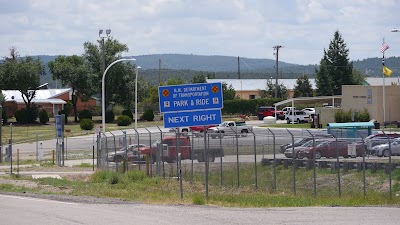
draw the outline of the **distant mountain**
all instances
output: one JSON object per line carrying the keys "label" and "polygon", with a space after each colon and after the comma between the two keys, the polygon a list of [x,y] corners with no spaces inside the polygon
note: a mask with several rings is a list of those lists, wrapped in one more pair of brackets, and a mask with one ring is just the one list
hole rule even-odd
{"label": "distant mountain", "polygon": [[[132,56],[137,59],[136,63],[142,67],[140,74],[148,81],[153,84],[157,84],[159,80],[164,81],[172,77],[179,77],[188,82],[190,82],[193,76],[201,72],[205,74],[210,73],[215,73],[216,77],[220,79],[238,78],[238,61],[237,57],[227,56],[214,56],[174,54],[155,54],[153,55],[146,55]],[[269,59],[260,59],[239,57],[240,73],[240,78],[245,79],[270,78],[276,76],[275,64],[275,60]],[[315,70],[318,65],[302,65],[287,63],[279,61],[279,78],[297,78],[304,74],[310,77],[315,77]],[[367,59],[354,61],[353,64],[356,69],[368,76],[381,76],[382,72],[382,60],[379,58],[369,58]],[[52,79],[47,67],[47,63],[54,60],[57,56],[39,55],[33,57],[38,57],[43,61],[46,66],[47,74],[42,77],[41,83],[49,83],[51,87],[57,86]],[[390,57],[385,60],[385,65],[393,70],[394,76],[398,76],[400,71],[400,57]]]}

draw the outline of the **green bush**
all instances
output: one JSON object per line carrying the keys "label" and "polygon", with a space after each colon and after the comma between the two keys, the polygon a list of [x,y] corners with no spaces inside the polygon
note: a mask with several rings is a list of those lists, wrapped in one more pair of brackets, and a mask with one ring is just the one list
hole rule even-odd
{"label": "green bush", "polygon": [[72,109],[73,109],[71,100],[68,100],[66,104],[64,106],[64,114],[67,116],[71,115]]}
{"label": "green bush", "polygon": [[112,110],[114,114],[114,115],[119,116],[119,115],[123,115],[122,112],[124,111],[124,107],[121,105],[117,104],[113,106]]}
{"label": "green bush", "polygon": [[127,126],[131,124],[132,123],[132,119],[129,117],[125,115],[121,115],[117,117],[117,125],[120,126]]}
{"label": "green bush", "polygon": [[92,130],[94,126],[94,124],[92,120],[90,119],[85,119],[87,118],[80,120],[80,128],[83,130]]}
{"label": "green bush", "polygon": [[202,196],[197,195],[195,196],[194,196],[192,200],[194,205],[204,205],[205,203],[204,197]]}
{"label": "green bush", "polygon": [[110,123],[114,122],[115,116],[113,111],[107,111],[105,114],[105,121],[106,123]]}
{"label": "green bush", "polygon": [[64,114],[65,115],[64,122],[66,125],[68,122],[68,115],[66,110],[64,108],[62,111],[61,109],[58,113],[58,115],[63,115]]}
{"label": "green bush", "polygon": [[93,116],[101,116],[102,112],[102,110],[101,106],[95,106],[90,109],[92,110],[90,110]]}
{"label": "green bush", "polygon": [[17,123],[19,123],[23,124],[27,123],[27,112],[25,108],[24,108],[17,110],[14,115],[15,118]]}
{"label": "green bush", "polygon": [[357,113],[357,116],[356,121],[362,122],[366,122],[370,121],[370,115],[367,109],[364,108],[364,110]]}
{"label": "green bush", "polygon": [[42,109],[39,114],[39,119],[40,123],[44,125],[45,124],[49,121],[49,117],[47,111],[43,109]]}
{"label": "green bush", "polygon": [[142,116],[143,120],[149,121],[153,121],[155,116],[154,117],[154,113],[152,109],[147,109]]}
{"label": "green bush", "polygon": [[[352,122],[353,116],[353,110],[345,111],[341,109],[335,113],[335,122],[339,123]],[[367,109],[362,110],[364,111],[354,111],[354,122],[366,122],[370,121],[370,115]]]}
{"label": "green bush", "polygon": [[98,171],[91,175],[91,181],[94,183],[100,183],[117,184],[120,180],[120,176],[118,173],[111,171]]}
{"label": "green bush", "polygon": [[133,115],[131,111],[132,110],[124,110],[123,112],[122,110],[122,115],[125,115],[129,117],[133,120]]}
{"label": "green bush", "polygon": [[92,120],[92,115],[90,111],[88,110],[84,110],[80,111],[78,116],[79,118],[79,120],[88,119]]}

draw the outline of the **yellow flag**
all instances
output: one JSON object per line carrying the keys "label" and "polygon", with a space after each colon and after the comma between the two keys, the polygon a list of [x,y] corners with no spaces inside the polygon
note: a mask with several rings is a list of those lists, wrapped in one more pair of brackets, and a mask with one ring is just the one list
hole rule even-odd
{"label": "yellow flag", "polygon": [[392,70],[391,70],[388,68],[384,66],[383,69],[383,74],[387,76],[391,76],[392,74]]}

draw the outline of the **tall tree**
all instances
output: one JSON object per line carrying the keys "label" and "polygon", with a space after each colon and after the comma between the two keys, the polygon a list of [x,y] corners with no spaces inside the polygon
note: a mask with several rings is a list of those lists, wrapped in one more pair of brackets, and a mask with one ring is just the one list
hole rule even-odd
{"label": "tall tree", "polygon": [[307,76],[308,75],[304,75],[297,79],[296,84],[294,88],[294,97],[312,97],[313,95],[312,85],[311,85]]}
{"label": "tall tree", "polygon": [[2,70],[2,74],[1,81],[3,88],[20,91],[28,113],[28,123],[33,122],[35,119],[34,113],[32,107],[32,101],[36,94],[37,89],[40,84],[40,76],[45,74],[44,64],[39,58],[35,59],[29,56],[23,57],[19,57],[18,53],[15,47],[10,47],[10,57],[5,57],[3,65],[1,64]]}
{"label": "tall tree", "polygon": [[91,85],[94,79],[94,75],[90,73],[89,65],[87,65],[82,57],[75,55],[70,56],[61,56],[57,57],[54,61],[49,62],[49,68],[52,75],[53,80],[60,79],[63,86],[69,86],[72,90],[72,103],[74,114],[74,119],[77,123],[77,114],[78,116],[77,107],[77,100],[80,99],[83,101],[87,101],[94,92],[94,87]]}
{"label": "tall tree", "polygon": [[275,84],[273,84],[271,80],[267,80],[267,86],[265,90],[263,90],[259,91],[260,96],[263,98],[268,98],[266,97],[273,98],[275,93],[275,87],[276,89],[277,87],[278,98],[285,99],[287,98],[288,92],[287,88],[282,84],[280,84],[276,87]]}
{"label": "tall tree", "polygon": [[333,77],[329,76],[329,72],[326,63],[327,65],[326,60],[321,60],[319,69],[320,70],[316,69],[316,85],[317,89],[316,92],[317,96],[329,96],[333,95],[333,91],[332,78]]}
{"label": "tall tree", "polygon": [[[317,72],[317,88],[318,86],[318,82],[327,83],[319,86],[327,86],[325,84],[331,83],[332,87],[333,95],[341,95],[342,89],[342,85],[350,85],[355,84],[352,73],[353,66],[348,57],[349,51],[339,31],[334,32],[334,38],[330,42],[328,50],[324,49],[324,56],[321,61],[321,67],[323,62],[325,63],[324,74]],[[325,79],[325,77],[330,77],[330,81]],[[320,90],[316,93],[325,92],[322,90]]]}
{"label": "tall tree", "polygon": [[[105,79],[106,98],[105,101],[107,106],[109,102],[120,103],[127,109],[133,106],[135,90],[134,91],[135,83],[135,67],[128,63],[121,63],[114,64],[107,72]],[[84,44],[84,51],[85,49],[84,58],[89,64],[91,69],[97,77],[94,82],[95,87],[97,87],[97,93],[101,93],[101,83],[103,75],[101,70],[102,50],[102,41],[99,39],[97,45],[86,41]],[[105,54],[105,65],[106,67],[114,61],[121,58],[123,52],[128,52],[129,50],[126,44],[121,43],[111,36],[106,39],[104,44]]]}
{"label": "tall tree", "polygon": [[223,82],[222,85],[223,96],[223,100],[232,100],[236,98],[236,92],[232,85],[229,85],[228,87],[227,83]]}
{"label": "tall tree", "polygon": [[178,85],[186,83],[180,78],[176,77],[168,79],[165,83],[165,85]]}
{"label": "tall tree", "polygon": [[206,78],[203,73],[204,72],[200,72],[200,73],[195,74],[192,80],[192,83],[206,83]]}

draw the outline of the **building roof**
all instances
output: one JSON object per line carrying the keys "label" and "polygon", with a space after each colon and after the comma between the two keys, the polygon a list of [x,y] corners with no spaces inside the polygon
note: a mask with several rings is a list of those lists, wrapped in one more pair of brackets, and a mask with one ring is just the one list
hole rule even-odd
{"label": "building roof", "polygon": [[[230,85],[237,91],[246,91],[265,90],[267,86],[267,80],[271,79],[206,79],[207,83],[220,82],[225,83],[229,86]],[[290,90],[293,90],[296,84],[297,79],[278,79],[278,84],[282,84]],[[367,85],[374,86],[383,86],[383,81],[382,77],[367,77],[366,80]],[[385,86],[389,86],[393,83],[400,85],[400,77],[385,77]],[[309,81],[313,89],[317,89],[316,88],[315,78],[308,78]],[[272,83],[275,84],[275,79],[272,79]]]}
{"label": "building roof", "polygon": [[[55,98],[63,94],[68,93],[72,90],[69,88],[65,88],[67,89],[46,89],[36,90],[36,94],[34,99],[31,101],[34,103],[46,103],[61,104],[65,104],[66,102],[61,99]],[[5,97],[6,102],[9,101],[13,101],[19,103],[24,103],[21,92],[17,90],[2,90],[2,92]]]}

